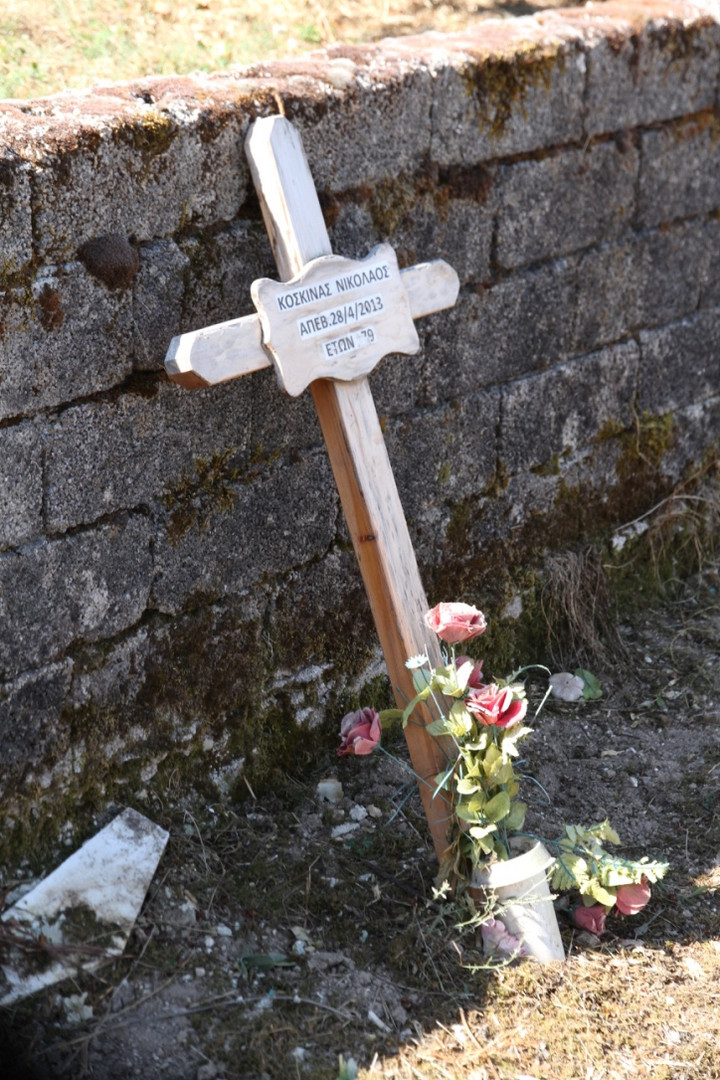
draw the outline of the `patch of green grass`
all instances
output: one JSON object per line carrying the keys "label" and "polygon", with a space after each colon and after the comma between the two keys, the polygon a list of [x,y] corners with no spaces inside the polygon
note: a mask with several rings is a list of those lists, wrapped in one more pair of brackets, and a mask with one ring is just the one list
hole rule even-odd
{"label": "patch of green grass", "polygon": [[[472,0],[433,0],[433,4],[421,4],[414,0],[329,0],[321,4],[314,0],[275,0],[269,5],[259,0],[53,0],[39,6],[35,0],[7,0],[0,15],[0,97],[28,98],[68,89],[82,89],[99,82],[127,80],[153,74],[181,74],[222,70],[280,56],[289,57],[337,41],[354,42],[376,40],[384,36],[430,30],[454,30],[491,15],[515,13],[512,0],[491,0],[482,9]],[[562,0],[532,0],[523,6],[523,13],[537,7],[559,5]]]}

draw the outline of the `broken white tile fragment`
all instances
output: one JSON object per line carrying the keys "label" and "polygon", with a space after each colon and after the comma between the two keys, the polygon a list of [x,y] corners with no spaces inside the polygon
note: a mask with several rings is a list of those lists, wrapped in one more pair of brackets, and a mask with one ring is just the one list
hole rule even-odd
{"label": "broken white tile fragment", "polygon": [[[108,958],[122,953],[168,839],[168,833],[130,807],[124,811],[0,916],[8,930],[29,947],[15,946],[10,949],[8,962],[0,966],[0,1005],[10,1004],[85,969],[92,970]],[[41,937],[50,944],[50,949],[35,947]],[[52,954],[52,945],[62,947],[63,953]]]}

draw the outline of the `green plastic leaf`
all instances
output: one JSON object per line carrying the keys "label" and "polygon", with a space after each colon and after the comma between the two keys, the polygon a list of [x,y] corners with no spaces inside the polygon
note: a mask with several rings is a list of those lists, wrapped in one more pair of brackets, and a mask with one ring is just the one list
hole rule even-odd
{"label": "green plastic leaf", "polygon": [[669,864],[650,860],[644,858],[640,860],[639,865],[643,875],[647,878],[649,882],[653,883],[664,877],[669,868]]}
{"label": "green plastic leaf", "polygon": [[503,763],[503,756],[501,751],[496,745],[491,744],[488,748],[482,760],[482,767],[484,774],[488,777],[492,775],[494,769]]}
{"label": "green plastic leaf", "polygon": [[562,862],[558,861],[556,863],[551,876],[551,887],[554,892],[566,892],[572,890],[576,884],[574,876],[570,873]]}
{"label": "green plastic leaf", "polygon": [[482,762],[475,755],[467,753],[461,750],[460,755],[462,759],[464,775],[478,777],[482,776]]}
{"label": "green plastic leaf", "polygon": [[438,737],[450,734],[450,729],[445,718],[441,717],[442,718],[432,721],[430,724],[426,725],[426,731],[433,736]]}
{"label": "green plastic leaf", "polygon": [[512,797],[517,794],[518,786],[517,782],[514,777],[512,764],[508,763],[499,765],[489,780],[492,787],[502,787],[507,790],[508,794]]}
{"label": "green plastic leaf", "polygon": [[518,793],[519,789],[519,783],[513,774],[505,783],[505,787],[507,792],[511,799],[515,797]]}
{"label": "green plastic leaf", "polygon": [[606,889],[601,883],[596,880],[591,880],[582,891],[583,896],[590,896],[596,902],[604,905],[608,907],[614,906],[616,898],[615,891]]}
{"label": "green plastic leaf", "polygon": [[434,798],[440,791],[447,788],[447,785],[455,769],[455,763],[453,762],[444,773],[436,775],[435,779],[436,787],[432,797]]}
{"label": "green plastic leaf", "polygon": [[503,755],[507,758],[508,756],[517,757],[519,754],[517,743],[532,732],[532,728],[516,725],[504,731],[501,740],[500,745]]}
{"label": "green plastic leaf", "polygon": [[483,753],[492,741],[492,737],[489,732],[489,728],[483,728],[478,734],[476,738],[471,741],[464,741],[463,746],[463,752],[478,753]]}
{"label": "green plastic leaf", "polygon": [[475,848],[479,848],[483,855],[490,855],[495,849],[494,837],[490,836],[484,836],[486,837],[473,838],[473,845]]}
{"label": "green plastic leaf", "polygon": [[463,701],[456,701],[451,708],[447,719],[448,727],[455,738],[462,739],[472,730],[473,720],[471,715],[465,706]]}
{"label": "green plastic leaf", "polygon": [[466,805],[473,814],[478,815],[483,813],[488,800],[485,794],[482,790],[479,790],[466,801]]}
{"label": "green plastic leaf", "polygon": [[467,688],[467,685],[474,669],[474,665],[473,661],[467,661],[457,669],[456,676],[456,683],[459,694],[464,694]]}
{"label": "green plastic leaf", "polygon": [[481,785],[475,777],[466,776],[460,779],[456,783],[456,791],[462,795],[469,795],[474,793],[479,790]]}
{"label": "green plastic leaf", "polygon": [[431,673],[424,667],[412,669],[412,676],[414,688],[417,694],[430,687],[431,681]]}
{"label": "green plastic leaf", "polygon": [[511,804],[510,812],[504,823],[504,827],[508,830],[514,831],[522,829],[525,820],[527,805],[521,801],[517,801]]}
{"label": "green plastic leaf", "polygon": [[403,711],[402,716],[404,728],[418,703],[425,701],[430,694],[430,688],[428,685],[425,689],[417,693],[415,697],[410,701]]}
{"label": "green plastic leaf", "polygon": [[607,871],[602,876],[604,885],[611,888],[616,888],[622,885],[636,883],[641,880],[642,873],[636,872],[632,872],[631,868],[621,865],[617,866],[610,866]]}
{"label": "green plastic leaf", "polygon": [[404,714],[404,710],[397,708],[381,710],[378,714],[382,725],[384,727],[391,724],[394,720],[402,719]]}
{"label": "green plastic leaf", "polygon": [[584,830],[580,826],[576,826],[579,838],[586,839],[591,837],[617,845],[621,843],[620,837],[610,824],[609,820],[605,819],[604,821],[591,826]]}
{"label": "green plastic leaf", "polygon": [[273,952],[266,954],[249,954],[241,958],[240,963],[243,967],[261,970],[268,970],[277,967],[287,967],[294,966],[295,962],[284,954]]}
{"label": "green plastic leaf", "polygon": [[464,687],[461,689],[458,684],[458,673],[454,665],[450,665],[436,668],[432,682],[433,688],[445,695],[451,697],[460,697],[464,692]]}
{"label": "green plastic leaf", "polygon": [[573,673],[578,677],[582,679],[585,684],[583,690],[582,695],[585,700],[595,700],[601,698],[603,693],[601,685],[597,677],[586,669],[579,668]]}
{"label": "green plastic leaf", "polygon": [[501,791],[485,804],[484,811],[485,815],[488,821],[495,823],[506,817],[510,813],[511,805],[510,798],[506,791]]}
{"label": "green plastic leaf", "polygon": [[476,825],[482,819],[482,815],[480,811],[473,809],[470,802],[458,802],[455,808],[455,815],[459,820]]}
{"label": "green plastic leaf", "polygon": [[495,832],[496,832],[496,825],[492,824],[489,824],[484,826],[479,825],[471,826],[468,831],[469,835],[474,839],[479,840]]}

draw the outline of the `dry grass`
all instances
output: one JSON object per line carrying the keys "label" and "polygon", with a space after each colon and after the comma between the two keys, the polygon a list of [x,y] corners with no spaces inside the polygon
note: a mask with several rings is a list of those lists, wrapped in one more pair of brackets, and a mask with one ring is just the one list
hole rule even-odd
{"label": "dry grass", "polygon": [[66,89],[84,88],[100,81],[117,81],[147,75],[221,70],[271,57],[295,55],[337,41],[358,42],[431,29],[449,31],[491,15],[521,15],[544,7],[559,6],[560,0],[274,0],[271,6],[259,0],[50,0],[40,5],[36,0],[6,0],[0,12],[0,97],[28,98]]}
{"label": "dry grass", "polygon": [[720,942],[710,942],[662,953],[636,944],[630,949],[586,951],[572,957],[564,967],[543,968],[527,965],[497,972],[483,1011],[459,1010],[455,1024],[439,1025],[413,1047],[403,1048],[397,1056],[378,1061],[359,1074],[359,1080],[437,1080],[462,1077],[466,1080],[628,1080],[632,1078],[711,1080],[720,1076]]}
{"label": "dry grass", "polygon": [[587,547],[577,551],[567,551],[547,559],[542,604],[547,627],[549,652],[555,664],[560,667],[566,666],[569,657],[574,662],[607,664],[611,659],[622,655],[623,647],[618,632],[608,579],[601,554],[595,547]]}

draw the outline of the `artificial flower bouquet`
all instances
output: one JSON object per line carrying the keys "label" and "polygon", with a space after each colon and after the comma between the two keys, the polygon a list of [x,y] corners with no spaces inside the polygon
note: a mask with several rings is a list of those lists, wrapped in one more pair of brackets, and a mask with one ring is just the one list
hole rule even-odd
{"label": "artificial flower bouquet", "polygon": [[[342,720],[340,754],[367,755],[381,745],[382,726],[400,718],[405,727],[420,702],[427,702],[437,716],[425,730],[441,740],[448,765],[434,780],[434,793],[449,803],[448,848],[441,869],[441,879],[473,881],[484,868],[513,857],[521,843],[540,839],[524,831],[527,805],[520,796],[523,783],[532,779],[518,770],[519,746],[533,731],[524,722],[529,708],[522,676],[534,668],[550,676],[550,671],[535,664],[519,670],[507,679],[485,680],[483,664],[458,651],[458,647],[484,633],[487,624],[483,613],[464,603],[441,603],[425,614],[425,623],[442,642],[443,663],[433,668],[426,654],[413,657],[406,662],[413,675],[415,695],[405,708],[378,712],[368,707],[349,714]],[[624,915],[636,914],[650,899],[650,885],[663,876],[667,865],[644,858],[634,862],[609,853],[603,844],[620,844],[619,838],[607,821],[587,827],[568,825],[559,839],[541,841],[555,857],[548,872],[553,890],[577,892],[581,901],[572,913],[576,926],[599,935],[604,931],[607,914],[615,908]],[[487,927],[500,952],[507,937],[501,921],[489,915]],[[550,687],[535,713],[537,717],[550,691]]]}

